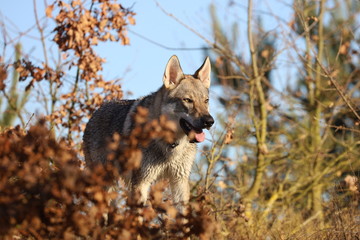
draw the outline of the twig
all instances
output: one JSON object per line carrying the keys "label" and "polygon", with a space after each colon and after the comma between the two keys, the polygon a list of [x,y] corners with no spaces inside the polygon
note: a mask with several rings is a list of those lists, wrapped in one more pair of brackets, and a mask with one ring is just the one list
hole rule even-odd
{"label": "twig", "polygon": [[314,220],[319,216],[320,212],[318,212],[312,216],[305,221],[300,225],[294,229],[291,233],[292,234],[294,234],[302,228],[306,226],[309,223]]}
{"label": "twig", "polygon": [[[68,110],[69,115],[68,122],[68,135],[67,137],[69,142],[73,141],[72,140],[72,121],[71,114],[73,110],[74,112],[75,103],[77,102],[73,101],[71,102],[71,106]],[[75,81],[73,89],[72,94],[75,94],[77,92],[78,88],[78,86],[80,78],[80,68],[78,65],[77,69]]]}
{"label": "twig", "polygon": [[211,47],[192,48],[174,47],[169,47],[153,40],[147,37],[129,29],[128,30],[129,32],[146,41],[152,44],[167,50],[184,51],[204,50],[211,50],[215,48]]}
{"label": "twig", "polygon": [[[44,29],[40,24],[40,23],[37,12],[36,0],[33,0],[34,12],[35,19],[36,21],[36,25],[40,35],[40,40],[42,45],[44,57],[45,64],[44,64],[47,69],[49,65],[49,60],[47,52],[48,51],[46,45],[46,39],[44,33]],[[58,88],[56,88],[56,81],[54,81],[50,78],[48,79],[47,79],[49,83],[49,93],[51,98],[50,101],[50,114],[53,114],[55,110],[55,105],[58,99],[56,98]],[[51,122],[50,125],[50,129],[53,129],[53,122]],[[47,105],[46,102],[45,105]]]}
{"label": "twig", "polygon": [[172,18],[181,25],[193,33],[200,38],[214,50],[214,51],[218,52],[226,57],[232,61],[242,70],[243,70],[243,67],[241,63],[237,57],[235,56],[234,56],[233,52],[229,51],[228,50],[221,47],[217,44],[216,43],[211,41],[202,35],[191,27],[186,24],[178,18],[172,14],[168,12],[155,0],[153,0],[163,13]]}
{"label": "twig", "polygon": [[318,64],[321,68],[327,77],[328,77],[332,84],[333,85],[340,96],[344,101],[359,121],[360,121],[360,116],[355,109],[352,104],[350,99],[347,98],[345,94],[344,94],[340,88],[340,87],[336,81],[331,75],[331,74],[323,65],[320,61],[318,57],[316,56],[315,56]]}
{"label": "twig", "polygon": [[33,112],[29,119],[27,123],[25,124],[24,129],[26,129],[32,119],[35,114]]}
{"label": "twig", "polygon": [[188,29],[200,38],[204,40],[208,45],[213,46],[213,48],[218,48],[218,46],[214,43],[209,40],[200,34],[195,30],[189,26],[172,14],[168,12],[155,0],[154,0],[157,6],[158,7],[159,7],[161,11],[167,15],[172,18],[181,25]]}

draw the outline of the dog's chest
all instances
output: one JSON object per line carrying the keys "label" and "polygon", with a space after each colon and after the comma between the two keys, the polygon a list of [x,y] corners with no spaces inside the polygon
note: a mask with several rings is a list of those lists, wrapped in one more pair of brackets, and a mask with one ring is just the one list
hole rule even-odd
{"label": "dog's chest", "polygon": [[145,151],[143,156],[142,167],[145,172],[149,171],[153,171],[161,178],[181,178],[188,177],[190,173],[195,157],[196,153],[196,145],[188,143],[188,141],[180,141],[176,147],[166,146],[149,146]]}
{"label": "dog's chest", "polygon": [[167,160],[164,165],[164,173],[165,177],[176,178],[181,178],[188,177],[190,173],[193,163],[195,159],[196,151],[196,147],[191,144],[179,144],[178,146],[173,149],[169,155]]}

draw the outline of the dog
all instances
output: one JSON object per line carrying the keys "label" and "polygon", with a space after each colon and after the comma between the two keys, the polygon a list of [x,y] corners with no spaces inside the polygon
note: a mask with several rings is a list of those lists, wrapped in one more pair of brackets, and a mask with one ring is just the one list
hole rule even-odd
{"label": "dog", "polygon": [[159,179],[167,179],[170,184],[172,198],[174,203],[187,203],[190,197],[189,176],[195,157],[197,148],[196,144],[205,140],[204,129],[209,129],[215,122],[209,111],[209,95],[211,64],[208,56],[201,67],[192,75],[184,74],[181,68],[178,58],[174,55],[169,60],[166,66],[163,78],[163,85],[158,91],[137,100],[116,100],[104,103],[93,115],[87,125],[83,137],[83,147],[86,163],[99,162],[105,163],[107,159],[107,141],[116,133],[122,136],[128,136],[134,126],[133,117],[139,107],[147,108],[149,113],[148,120],[158,119],[163,115],[175,123],[175,143],[170,143],[163,141],[153,141],[145,147],[141,147],[142,157],[140,168],[134,171],[128,179],[132,192],[140,193],[140,203],[146,205],[149,189],[152,183]]}

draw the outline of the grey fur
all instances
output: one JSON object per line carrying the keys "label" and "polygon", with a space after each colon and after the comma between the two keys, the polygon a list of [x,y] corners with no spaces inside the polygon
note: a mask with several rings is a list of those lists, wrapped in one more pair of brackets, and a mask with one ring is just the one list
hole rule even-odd
{"label": "grey fur", "polygon": [[204,137],[202,129],[211,127],[214,121],[209,113],[208,104],[208,97],[210,82],[210,74],[211,68],[209,58],[205,59],[204,64],[192,75],[185,75],[182,71],[177,56],[172,56],[166,67],[163,79],[163,86],[157,91],[145,97],[135,100],[120,100],[104,103],[93,115],[86,127],[83,138],[83,148],[86,162],[106,162],[107,154],[107,141],[116,133],[127,137],[133,127],[132,117],[139,105],[149,109],[149,120],[157,119],[162,115],[166,115],[168,119],[176,123],[177,129],[175,134],[177,146],[172,148],[169,143],[159,140],[152,141],[148,147],[142,149],[143,156],[140,168],[132,172],[132,176],[127,179],[133,191],[139,191],[141,204],[146,202],[150,185],[158,179],[165,178],[169,180],[174,202],[187,202],[189,198],[189,185],[188,181],[191,169],[196,153],[196,141],[203,141]]}

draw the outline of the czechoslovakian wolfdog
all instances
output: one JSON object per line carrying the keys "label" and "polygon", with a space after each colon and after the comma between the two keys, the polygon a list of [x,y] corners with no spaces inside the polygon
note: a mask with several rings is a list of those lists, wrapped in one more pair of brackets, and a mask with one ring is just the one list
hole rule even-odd
{"label": "czechoslovakian wolfdog", "polygon": [[133,116],[139,106],[149,109],[149,121],[156,119],[163,115],[176,123],[175,143],[171,144],[164,141],[153,141],[147,146],[142,148],[142,159],[140,168],[134,171],[128,180],[132,191],[140,192],[140,203],[145,204],[147,200],[150,186],[156,179],[164,178],[169,180],[174,203],[187,203],[189,199],[189,176],[196,153],[196,143],[204,141],[205,137],[204,128],[208,129],[214,124],[214,119],[209,113],[209,91],[211,66],[208,56],[201,67],[192,75],[183,74],[178,58],[174,55],[170,59],[167,64],[163,78],[163,86],[157,91],[152,94],[136,100],[118,100],[105,103],[95,112],[86,127],[83,139],[83,146],[85,159],[88,163],[95,162],[106,162],[108,141],[116,133],[125,136],[129,135],[133,127]]}

